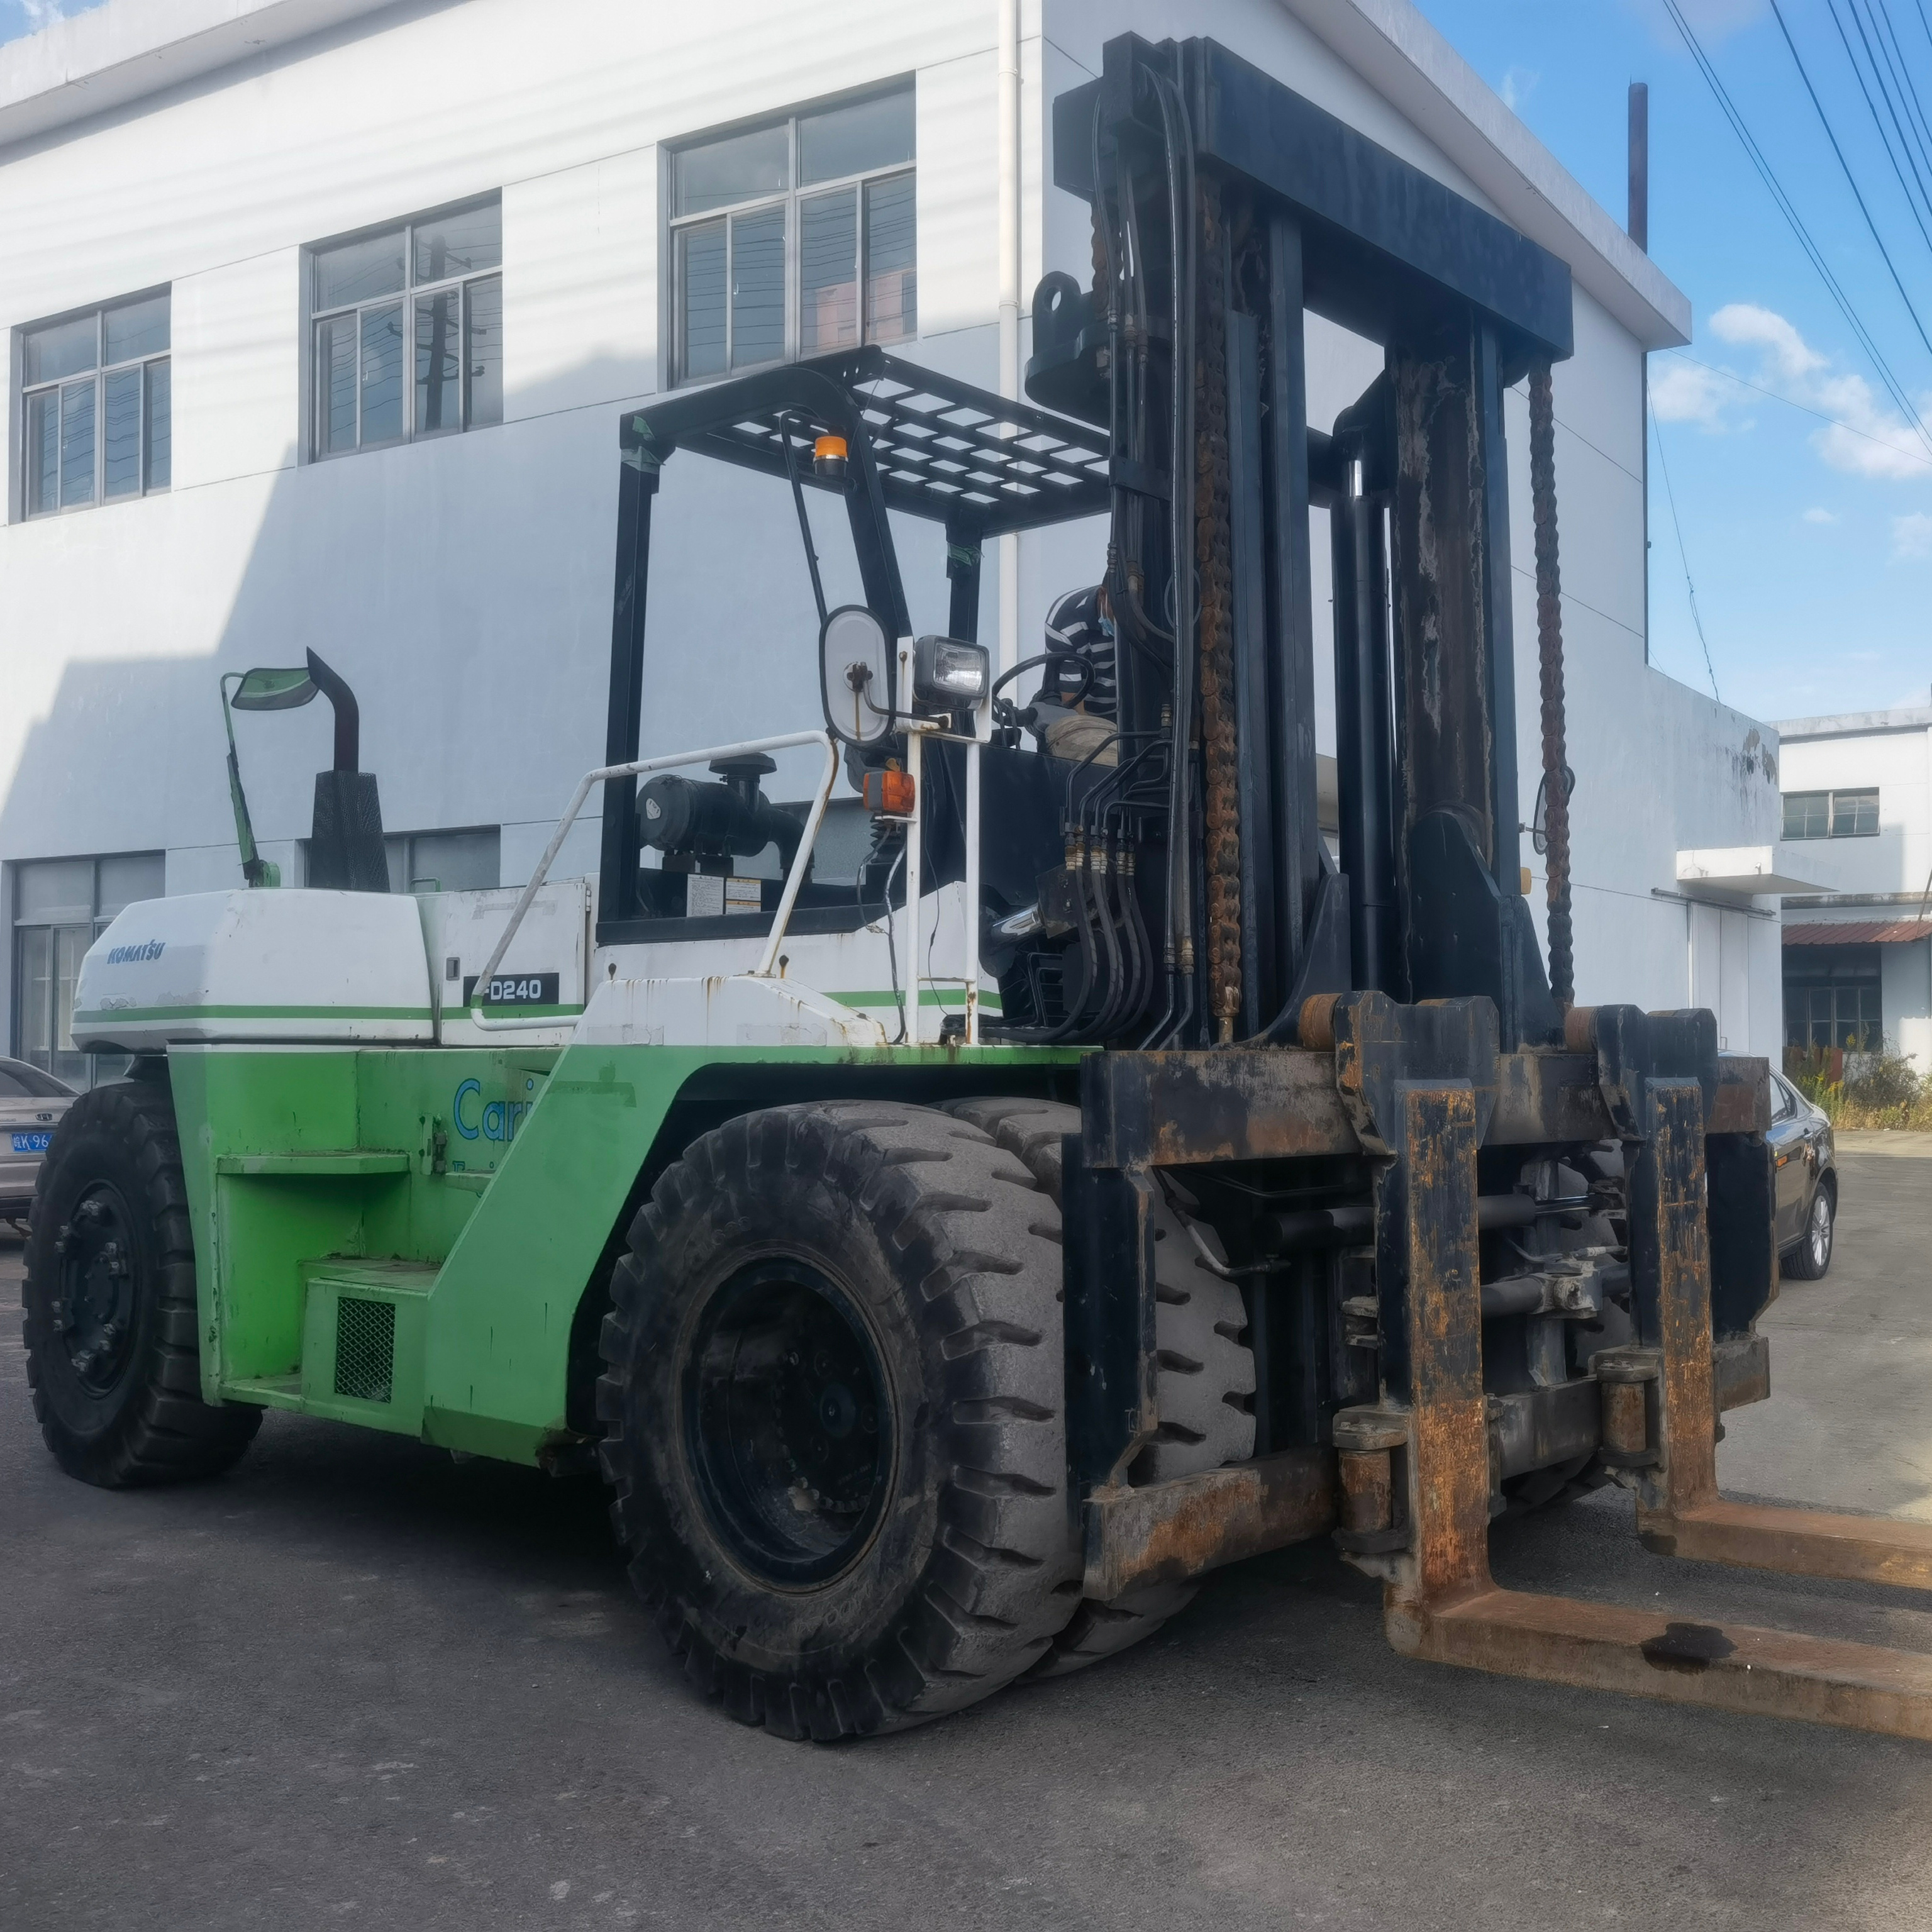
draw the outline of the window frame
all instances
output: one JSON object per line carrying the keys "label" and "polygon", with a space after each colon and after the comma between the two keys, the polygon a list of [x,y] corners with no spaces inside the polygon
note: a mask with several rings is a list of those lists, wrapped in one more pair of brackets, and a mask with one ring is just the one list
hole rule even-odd
{"label": "window frame", "polygon": [[[1858,786],[1838,789],[1813,788],[1781,794],[1780,838],[1793,842],[1808,842],[1879,836],[1881,787]],[[1790,806],[1800,800],[1806,802],[1808,820],[1814,802],[1822,801],[1822,831],[1790,830]],[[1841,801],[1851,802],[1855,821],[1858,807],[1869,800],[1871,822],[1868,829],[1838,830]]]}
{"label": "window frame", "polygon": [[[916,76],[909,75],[847,94],[802,104],[783,111],[680,137],[664,145],[662,260],[668,308],[664,340],[668,346],[668,390],[693,388],[795,362],[808,352],[803,347],[802,204],[844,190],[853,196],[855,218],[855,347],[869,340],[866,312],[867,280],[866,194],[871,188],[902,178],[914,183],[914,273],[917,274]],[[734,325],[730,296],[733,230],[735,220],[776,208],[784,211],[784,321],[783,352],[776,358],[738,365],[732,360]],[[902,93],[912,96],[914,108],[914,150],[911,159],[802,185],[799,178],[800,122],[803,119]],[[780,125],[787,130],[787,187],[686,215],[676,214],[676,165],[680,155],[716,142],[753,134]],[[716,373],[688,374],[681,238],[686,232],[722,224],[725,235],[724,367]],[[917,340],[916,320],[911,332],[891,338],[890,346]]]}
{"label": "window frame", "polygon": [[[498,284],[497,319],[500,392],[502,380],[502,282],[505,273],[500,189],[467,196],[304,244],[302,250],[302,354],[305,416],[303,460],[322,463],[501,426],[502,410],[489,422],[471,421],[474,376],[466,346],[474,288],[492,280]],[[461,422],[424,430],[416,426],[414,314],[419,298],[452,290],[458,291]],[[364,386],[361,374],[362,314],[392,305],[399,307],[403,314],[402,434],[366,442],[361,436]],[[358,301],[317,307],[314,272],[317,258],[339,247],[394,233],[402,236],[404,275],[400,288]],[[494,203],[498,212],[498,260],[491,267],[418,282],[416,275],[416,232],[421,226]],[[318,348],[323,324],[353,316],[356,346],[356,440],[344,448],[328,449],[323,441],[328,414],[324,387],[328,364]]]}
{"label": "window frame", "polygon": [[[169,283],[79,307],[16,326],[14,393],[18,428],[14,477],[19,491],[20,520],[38,521],[168,494],[172,488],[172,284]],[[136,488],[106,494],[106,388],[110,377],[138,369],[140,373]],[[26,338],[39,331],[92,316],[94,324],[95,358],[92,368],[58,378],[29,382],[26,371]],[[93,461],[90,494],[81,502],[64,502],[65,440],[58,428],[64,394],[86,382],[94,391]],[[168,307],[169,340],[167,347],[110,363],[106,361],[106,319],[112,312],[163,298]],[[34,399],[50,395],[55,398],[57,454],[52,507],[34,508],[32,482],[33,440],[31,433]],[[151,483],[151,404],[154,366],[168,363],[169,477],[164,482]]]}
{"label": "window frame", "polygon": [[[102,913],[102,866],[128,860],[152,861],[160,867],[163,894],[166,890],[166,853],[158,848],[128,851],[65,855],[57,858],[16,860],[9,865],[7,931],[12,986],[8,1011],[10,1057],[34,1066],[26,1044],[28,990],[26,965],[26,936],[30,931],[57,934],[87,928],[90,947],[117,915]],[[87,919],[50,920],[23,917],[21,911],[23,872],[34,866],[46,864],[86,864],[90,868],[89,912]],[[50,1058],[66,1052],[85,1062],[85,1071],[76,1071],[69,1083],[86,1091],[124,1071],[130,1056],[123,1054],[100,1054],[59,1046],[58,1025],[50,1028]],[[56,1066],[40,1069],[59,1079],[70,1077]]]}

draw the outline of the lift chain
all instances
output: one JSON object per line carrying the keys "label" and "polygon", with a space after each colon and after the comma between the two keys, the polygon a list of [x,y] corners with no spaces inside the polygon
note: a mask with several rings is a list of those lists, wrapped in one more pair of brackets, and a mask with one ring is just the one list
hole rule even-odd
{"label": "lift chain", "polygon": [[1546,359],[1534,364],[1529,374],[1530,466],[1534,541],[1546,868],[1548,951],[1551,989],[1558,1004],[1567,1009],[1574,1000],[1574,957],[1570,875],[1569,796],[1553,441],[1554,424],[1551,364]]}
{"label": "lift chain", "polygon": [[1238,810],[1238,748],[1234,704],[1230,516],[1232,493],[1228,427],[1226,309],[1227,246],[1219,184],[1210,178],[1202,181],[1198,361],[1196,368],[1196,530],[1200,606],[1200,684],[1206,799],[1205,846],[1210,1008],[1220,1040],[1232,1040],[1242,998],[1240,820]]}

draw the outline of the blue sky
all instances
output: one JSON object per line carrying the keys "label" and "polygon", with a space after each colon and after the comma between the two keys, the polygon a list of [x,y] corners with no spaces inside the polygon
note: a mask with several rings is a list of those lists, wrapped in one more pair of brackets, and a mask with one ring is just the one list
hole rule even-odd
{"label": "blue sky", "polygon": [[[1932,697],[1932,458],[1920,431],[1894,404],[1745,155],[1660,0],[1420,0],[1424,11],[1599,201],[1621,219],[1625,210],[1626,84],[1640,79],[1651,85],[1651,253],[1695,306],[1694,362],[1668,352],[1652,356],[1652,632],[1653,662],[1685,682],[1710,688],[1685,586],[1686,556],[1719,692],[1727,703],[1767,718],[1916,703]],[[1679,0],[1682,11],[1917,415],[1932,417],[1932,360],[1858,212],[1767,0]],[[1778,0],[1786,22],[1917,314],[1932,332],[1932,253],[1892,172],[1825,0]],[[1890,28],[1921,101],[1932,111],[1932,5],[1918,0],[1834,0],[1856,46],[1853,9],[1871,31]],[[1657,452],[1660,436],[1683,536],[1680,550]]]}
{"label": "blue sky", "polygon": [[56,19],[86,10],[103,0],[0,0],[0,44],[36,31]]}
{"label": "blue sky", "polygon": [[[1624,210],[1626,83],[1639,78],[1651,84],[1652,254],[1695,304],[1694,360],[1666,352],[1652,358],[1652,640],[1654,662],[1755,715],[1771,718],[1932,700],[1932,358],[1864,225],[1766,0],[1678,0],[1683,10],[1920,421],[1895,406],[1744,155],[1660,0],[1420,0],[1424,10],[1598,200],[1620,218]],[[1833,21],[1890,29],[1928,116],[1932,116],[1932,0],[1778,0],[1912,303],[1932,335],[1932,250],[1892,172]],[[0,0],[1,40],[99,0]],[[1687,562],[1705,632],[1700,644],[1686,586]]]}

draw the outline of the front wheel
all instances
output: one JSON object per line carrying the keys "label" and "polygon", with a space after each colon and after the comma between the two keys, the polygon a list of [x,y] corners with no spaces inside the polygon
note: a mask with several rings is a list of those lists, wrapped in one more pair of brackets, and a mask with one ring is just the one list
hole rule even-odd
{"label": "front wheel", "polygon": [[103,1487],[118,1487],[209,1476],[227,1468],[242,1454],[260,1425],[260,1410],[249,1406],[212,1406],[201,1401],[195,1264],[173,1107],[164,1089],[131,1081],[98,1088],[80,1096],[60,1121],[40,1173],[31,1219],[22,1300],[28,1381],[44,1442],[68,1474]]}
{"label": "front wheel", "polygon": [[887,1102],[844,1102],[780,1107],[732,1120],[687,1148],[633,1222],[601,1339],[604,1468],[618,1493],[612,1516],[635,1583],[690,1679],[741,1720],[786,1736],[823,1738],[899,1729],[974,1702],[1035,1665],[1079,1604],[1081,1573],[1066,1492],[1058,1212],[1026,1172],[979,1128],[927,1108]]}
{"label": "front wheel", "polygon": [[1814,1281],[1823,1278],[1828,1270],[1834,1247],[1835,1206],[1831,1186],[1821,1180],[1814,1192],[1804,1238],[1784,1258],[1785,1273],[1796,1279]]}

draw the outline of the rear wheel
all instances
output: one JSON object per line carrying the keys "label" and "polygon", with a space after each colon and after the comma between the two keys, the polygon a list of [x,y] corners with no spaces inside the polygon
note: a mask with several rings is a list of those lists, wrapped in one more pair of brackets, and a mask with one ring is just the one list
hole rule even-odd
{"label": "rear wheel", "polygon": [[[1162,1196],[1155,1202],[1158,1435],[1135,1460],[1130,1479],[1137,1485],[1170,1480],[1250,1457],[1255,1442],[1253,1358],[1244,1340],[1245,1310],[1239,1289],[1206,1267],[1179,1212]],[[1107,1603],[1085,1598],[1033,1672],[1036,1678],[1064,1675],[1120,1652],[1150,1635],[1193,1598],[1198,1585],[1186,1582],[1149,1586]],[[1080,1110],[1065,1103],[1000,1096],[954,1103],[949,1111],[980,1127],[1022,1162],[1057,1207],[1062,1198],[1062,1141],[1081,1129]]]}
{"label": "rear wheel", "polygon": [[37,1186],[26,1252],[23,1332],[34,1409],[46,1444],[68,1474],[110,1488],[215,1474],[236,1461],[258,1429],[261,1411],[250,1406],[212,1406],[201,1401],[195,1264],[172,1104],[164,1089],[141,1082],[98,1088],[78,1098],[57,1126]]}
{"label": "rear wheel", "polygon": [[1804,1235],[1798,1245],[1784,1257],[1784,1271],[1792,1278],[1814,1281],[1822,1279],[1828,1271],[1834,1247],[1835,1204],[1831,1186],[1822,1180],[1814,1190]]}
{"label": "rear wheel", "polygon": [[974,1702],[1037,1664],[1074,1610],[1080,1592],[1066,1493],[1058,1217],[1023,1168],[968,1123],[919,1106],[851,1101],[784,1107],[739,1118],[699,1139],[660,1180],[632,1226],[601,1340],[604,1467],[618,1495],[612,1514],[634,1582],[690,1679],[741,1719],[788,1736],[826,1738],[902,1728]]}

